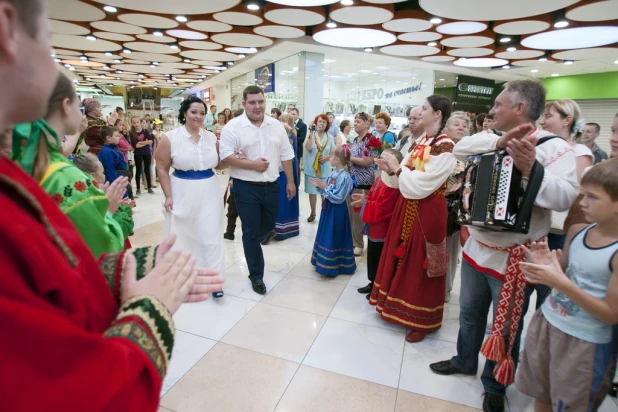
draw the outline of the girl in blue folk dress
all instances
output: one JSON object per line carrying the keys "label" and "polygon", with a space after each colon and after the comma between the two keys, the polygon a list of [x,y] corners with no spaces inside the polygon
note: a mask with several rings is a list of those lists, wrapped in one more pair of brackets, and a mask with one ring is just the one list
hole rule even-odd
{"label": "girl in blue folk dress", "polygon": [[324,197],[318,228],[311,260],[311,264],[316,267],[317,273],[326,276],[336,276],[340,274],[353,274],[357,268],[354,255],[351,224],[345,199],[353,192],[353,181],[347,169],[352,154],[348,144],[334,148],[331,155],[330,162],[334,169],[325,180],[312,178],[308,181],[317,188],[318,193]]}

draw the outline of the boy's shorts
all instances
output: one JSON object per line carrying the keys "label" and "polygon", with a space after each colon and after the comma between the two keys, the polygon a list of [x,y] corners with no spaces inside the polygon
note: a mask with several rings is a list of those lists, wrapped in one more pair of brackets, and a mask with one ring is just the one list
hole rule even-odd
{"label": "boy's shorts", "polygon": [[582,340],[560,331],[547,321],[539,308],[535,314],[529,326],[516,380],[516,386],[519,391],[544,403],[553,405],[553,410],[588,411],[596,411],[603,401],[611,385],[613,360],[611,343],[598,344]]}

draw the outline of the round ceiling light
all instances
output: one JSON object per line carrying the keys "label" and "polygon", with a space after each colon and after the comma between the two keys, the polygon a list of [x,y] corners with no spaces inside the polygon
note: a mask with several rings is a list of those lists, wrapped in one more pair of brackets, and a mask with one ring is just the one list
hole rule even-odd
{"label": "round ceiling light", "polygon": [[415,32],[427,30],[433,26],[429,21],[427,14],[421,11],[415,10],[400,10],[395,12],[394,18],[391,20],[386,22],[382,25],[384,29],[396,32]]}
{"label": "round ceiling light", "polygon": [[500,6],[496,7],[493,2],[488,1],[470,0],[419,0],[419,4],[422,9],[429,13],[456,20],[486,21],[505,20],[509,20],[544,14],[568,7],[580,1],[581,0],[522,0],[510,2],[500,2]]}
{"label": "round ceiling light", "polygon": [[208,20],[197,20],[186,23],[188,27],[194,30],[206,32],[210,33],[231,31],[234,27],[228,24],[216,21]]}
{"label": "round ceiling light", "polygon": [[436,47],[421,45],[401,44],[396,45],[392,45],[383,47],[379,50],[383,53],[396,56],[409,57],[415,57],[431,55],[439,53],[440,49]]}
{"label": "round ceiling light", "polygon": [[296,38],[301,37],[305,35],[305,31],[300,28],[288,26],[272,25],[263,25],[263,26],[254,27],[253,31],[257,34],[264,36],[276,38]]}
{"label": "round ceiling light", "polygon": [[552,31],[531,35],[522,39],[521,44],[529,48],[548,50],[559,50],[584,48],[602,46],[618,42],[618,26],[591,26],[589,27],[578,27]]}
{"label": "round ceiling light", "polygon": [[[142,12],[145,11],[156,14],[165,14],[174,16],[179,15],[193,15],[214,13],[231,8],[239,4],[241,0],[209,0],[205,1],[185,0],[163,1],[141,0],[94,0],[96,2],[115,6],[119,8],[134,10]],[[66,2],[66,0],[59,0],[62,2]]]}
{"label": "round ceiling light", "polygon": [[176,29],[172,30],[167,30],[166,33],[171,36],[177,38],[192,40],[204,40],[209,37],[205,34],[200,32],[185,30],[181,30]]}
{"label": "round ceiling light", "polygon": [[106,17],[106,13],[100,8],[75,0],[49,0],[45,1],[48,17],[52,19],[56,19],[66,21],[72,21],[91,22],[103,19]]}
{"label": "round ceiling light", "polygon": [[567,10],[566,17],[571,20],[578,21],[594,22],[595,21],[604,21],[618,19],[618,0],[603,0],[605,1],[588,2],[588,4],[574,5]]}
{"label": "round ceiling light", "polygon": [[508,60],[495,58],[469,58],[465,59],[460,59],[455,61],[454,64],[458,66],[465,67],[473,67],[478,68],[485,67],[494,67],[503,66],[508,64]]}
{"label": "round ceiling light", "polygon": [[225,48],[225,51],[233,53],[242,54],[252,54],[257,53],[258,50],[256,48],[238,47],[229,47]]}
{"label": "round ceiling light", "polygon": [[172,19],[153,15],[144,16],[143,14],[134,13],[120,14],[117,18],[122,22],[138,26],[156,29],[171,29],[179,26],[178,22]]}
{"label": "round ceiling light", "polygon": [[269,0],[270,3],[272,3],[289,6],[303,7],[320,6],[328,5],[333,4],[338,2],[340,0]]}
{"label": "round ceiling light", "polygon": [[394,16],[394,6],[390,5],[380,5],[372,6],[370,5],[354,6],[335,8],[336,6],[332,7],[330,12],[329,17],[334,20],[341,23],[353,25],[368,25],[381,24],[390,21]]}
{"label": "round ceiling light", "polygon": [[485,32],[485,35],[473,35],[463,36],[451,37],[441,40],[441,44],[448,47],[481,47],[489,45],[494,43],[494,37],[491,36],[491,32]]}
{"label": "round ceiling light", "polygon": [[223,33],[215,34],[211,37],[213,41],[226,45],[236,47],[264,47],[272,45],[273,41],[269,38],[254,34],[243,33],[238,31],[231,33]]}
{"label": "round ceiling light", "polygon": [[551,25],[549,18],[543,18],[543,16],[536,16],[535,19],[513,21],[502,23],[496,23],[492,29],[497,33],[508,35],[520,35],[537,33],[548,29]]}
{"label": "round ceiling light", "polygon": [[448,55],[459,57],[477,57],[486,56],[492,54],[495,50],[492,48],[457,48],[446,51]]}
{"label": "round ceiling light", "polygon": [[441,63],[449,62],[454,60],[456,58],[455,57],[443,55],[437,55],[435,56],[426,56],[421,58],[421,60],[428,62]]}
{"label": "round ceiling light", "polygon": [[603,47],[601,48],[589,48],[557,52],[552,54],[552,58],[560,60],[599,60],[610,59],[614,56],[618,56],[618,47]]}
{"label": "round ceiling light", "polygon": [[460,35],[473,34],[481,32],[487,29],[487,25],[486,23],[470,21],[463,21],[459,22],[453,22],[444,24],[437,26],[436,31],[444,34],[451,35]]}
{"label": "round ceiling light", "polygon": [[436,41],[442,38],[442,34],[433,32],[411,32],[409,33],[404,33],[399,35],[398,38],[400,40],[410,42],[423,42]]}
{"label": "round ceiling light", "polygon": [[214,14],[213,17],[218,21],[232,25],[245,26],[253,26],[261,24],[264,20],[262,18],[254,14],[243,12],[239,12],[227,11]]}
{"label": "round ceiling light", "polygon": [[367,47],[378,47],[387,45],[396,41],[395,35],[391,33],[382,30],[369,28],[363,28],[348,27],[344,28],[327,29],[314,32],[313,37],[315,41],[324,44],[337,47],[364,48]]}
{"label": "round ceiling light", "polygon": [[288,25],[292,22],[296,21],[301,22],[303,26],[313,26],[323,23],[326,19],[326,15],[324,9],[319,7],[306,8],[302,9],[288,7],[284,7],[271,4],[266,4],[264,11],[264,18],[274,23],[284,25]]}
{"label": "round ceiling light", "polygon": [[529,67],[533,67],[546,66],[556,64],[556,60],[550,60],[540,61],[537,59],[531,59],[527,60],[515,60],[510,63],[514,66]]}

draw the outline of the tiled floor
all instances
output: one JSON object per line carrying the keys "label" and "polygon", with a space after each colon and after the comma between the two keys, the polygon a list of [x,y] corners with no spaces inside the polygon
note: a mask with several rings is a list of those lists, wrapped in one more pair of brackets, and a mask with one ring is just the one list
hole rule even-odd
{"label": "tiled floor", "polygon": [[[459,282],[455,285],[451,302],[447,304],[443,328],[418,344],[405,343],[405,329],[382,321],[374,309],[356,289],[367,284],[365,259],[360,259],[357,274],[330,279],[316,275],[310,263],[310,253],[318,223],[309,224],[304,221],[309,214],[308,197],[301,191],[301,236],[265,246],[267,296],[261,296],[252,291],[244,258],[239,226],[234,241],[226,241],[225,298],[183,306],[174,317],[177,331],[172,361],[163,387],[160,412],[213,411],[228,412],[331,412],[359,411],[376,412],[471,412],[481,407],[483,390],[479,377],[444,377],[433,374],[428,367],[431,362],[447,359],[456,353],[459,309],[458,298]],[[133,245],[155,244],[161,239],[162,220],[160,195],[141,195],[135,217],[136,227]],[[510,411],[533,412],[532,401],[512,387],[508,391]],[[613,399],[607,399],[602,408],[603,412],[618,411]],[[227,182],[227,176],[219,176],[223,188]]]}

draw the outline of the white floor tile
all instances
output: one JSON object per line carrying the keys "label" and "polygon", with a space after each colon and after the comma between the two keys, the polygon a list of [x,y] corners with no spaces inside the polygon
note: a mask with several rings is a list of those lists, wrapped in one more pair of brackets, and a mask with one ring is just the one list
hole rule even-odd
{"label": "white floor tile", "polygon": [[347,286],[358,288],[366,286],[369,282],[367,274],[367,269],[366,258],[364,255],[357,263],[357,269],[353,275],[349,279]]}
{"label": "white floor tile", "polygon": [[359,324],[336,319],[329,318],[325,324],[308,354],[303,364],[341,374],[396,388],[398,383],[405,338],[404,333]]}
{"label": "white floor tile", "polygon": [[456,344],[459,330],[459,322],[460,306],[447,303],[445,306],[442,326],[439,330],[428,335],[429,338],[442,340]]}
{"label": "white floor tile", "polygon": [[240,298],[232,296],[224,296],[223,298],[217,299],[210,298],[204,302],[189,304],[183,304],[174,317],[176,329],[218,341],[249,311],[256,305],[255,301]]}
{"label": "white floor tile", "polygon": [[316,314],[324,316],[328,316],[332,309],[335,305],[344,288],[344,285],[327,282],[318,281],[295,276],[288,275],[273,289],[266,296],[262,302]]}
{"label": "white floor tile", "polygon": [[319,274],[315,271],[315,267],[311,263],[311,253],[308,253],[289,273],[289,275],[311,279],[324,282],[328,282],[337,283],[343,285],[347,284],[351,277],[350,275],[340,275],[333,277],[327,276],[323,276]]}
{"label": "white floor tile", "polygon": [[[467,376],[461,375],[443,376],[435,374],[428,367],[432,363],[449,359],[456,354],[456,344],[428,338],[423,341],[415,344],[406,343],[399,388],[411,392],[477,408],[482,408],[482,395],[484,391],[480,377],[486,359],[479,354],[479,363],[477,376]],[[513,411],[526,412],[533,412],[533,400],[517,391],[512,385],[507,391],[507,397]]]}
{"label": "white floor tile", "polygon": [[180,331],[176,331],[173,351],[172,356],[162,388],[161,396],[165,395],[173,385],[183,377],[216,343],[216,341],[197,336]]}
{"label": "white floor tile", "polygon": [[221,341],[236,346],[295,362],[301,363],[327,318],[325,317],[262,303],[258,303],[256,307],[243,318]]}
{"label": "white floor tile", "polygon": [[330,315],[330,317],[371,326],[389,329],[402,332],[407,331],[404,327],[383,321],[377,312],[375,306],[370,305],[364,294],[359,294],[356,287],[347,286],[344,290],[342,294]]}
{"label": "white floor tile", "polygon": [[[228,295],[256,301],[261,301],[264,296],[253,291],[251,283],[248,277],[249,275],[249,271],[245,264],[243,259],[242,262],[234,264],[233,266],[226,270],[225,277],[225,282],[223,286],[223,289],[226,295]],[[268,290],[270,290],[276,286],[285,276],[285,274],[265,271],[263,279],[266,285]]]}

